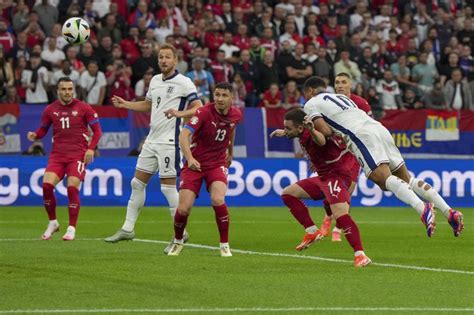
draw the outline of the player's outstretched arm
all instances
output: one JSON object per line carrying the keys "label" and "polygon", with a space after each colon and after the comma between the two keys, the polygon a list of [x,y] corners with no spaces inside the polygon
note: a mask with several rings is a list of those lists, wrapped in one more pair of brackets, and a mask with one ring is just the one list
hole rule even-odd
{"label": "player's outstretched arm", "polygon": [[190,146],[190,142],[191,130],[185,128],[184,127],[179,136],[179,141],[181,149],[190,169],[194,170],[195,171],[201,171],[200,163],[193,157]]}
{"label": "player's outstretched arm", "polygon": [[147,112],[151,111],[151,105],[152,105],[151,101],[147,100],[139,101],[135,102],[127,101],[120,97],[114,95],[111,100],[112,100],[113,105],[118,108],[124,108],[129,109],[135,111],[143,112]]}
{"label": "player's outstretched arm", "polygon": [[285,137],[286,135],[286,131],[283,129],[278,129],[274,130],[270,135],[270,138],[275,137]]}
{"label": "player's outstretched arm", "polygon": [[[326,143],[326,137],[324,133],[324,132],[329,133],[328,138],[331,134],[332,136],[332,131],[329,126],[325,123],[323,119],[320,119],[320,117],[318,117],[312,120],[307,116],[304,121],[304,125],[310,132],[313,140],[316,144],[320,146],[324,146]],[[329,130],[324,129],[327,127]]]}
{"label": "player's outstretched arm", "polygon": [[196,99],[189,104],[188,109],[181,111],[179,111],[175,109],[169,109],[165,111],[164,110],[164,115],[169,119],[173,118],[174,117],[179,118],[183,118],[187,119],[192,117],[194,115],[198,108],[199,108],[203,105],[200,99]]}

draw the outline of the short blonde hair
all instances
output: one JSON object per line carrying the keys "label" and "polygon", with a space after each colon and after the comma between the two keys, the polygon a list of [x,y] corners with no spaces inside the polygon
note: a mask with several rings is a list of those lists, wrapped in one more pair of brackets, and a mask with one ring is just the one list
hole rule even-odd
{"label": "short blonde hair", "polygon": [[172,51],[175,58],[179,57],[178,56],[178,53],[176,48],[173,45],[166,43],[164,44],[159,48],[158,52],[162,51],[160,50],[168,49]]}

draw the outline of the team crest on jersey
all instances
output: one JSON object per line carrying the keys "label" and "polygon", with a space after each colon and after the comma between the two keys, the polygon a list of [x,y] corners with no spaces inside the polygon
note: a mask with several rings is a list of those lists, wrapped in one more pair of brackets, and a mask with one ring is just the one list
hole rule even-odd
{"label": "team crest on jersey", "polygon": [[232,128],[234,128],[235,124],[236,123],[231,123],[230,126]]}
{"label": "team crest on jersey", "polygon": [[190,121],[190,122],[192,125],[196,125],[197,124],[199,120],[198,117],[194,116],[193,116]]}
{"label": "team crest on jersey", "polygon": [[174,89],[174,88],[175,87],[171,86],[167,88],[167,96],[165,97],[170,98],[172,93],[173,93]]}
{"label": "team crest on jersey", "polygon": [[94,116],[94,118],[98,118],[98,114],[96,113],[92,116]]}
{"label": "team crest on jersey", "polygon": [[78,112],[76,111],[72,111],[72,115],[75,116],[79,115],[78,114]]}

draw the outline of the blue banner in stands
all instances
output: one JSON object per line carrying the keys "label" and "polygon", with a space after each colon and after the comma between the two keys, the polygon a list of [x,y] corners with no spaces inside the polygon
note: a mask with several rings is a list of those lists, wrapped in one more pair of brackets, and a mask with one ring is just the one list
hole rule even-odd
{"label": "blue banner in stands", "polygon": [[[226,200],[229,206],[282,206],[280,195],[284,187],[298,180],[308,176],[308,164],[305,160],[291,159],[236,159],[229,170],[229,188]],[[98,206],[126,206],[130,193],[130,182],[134,174],[136,158],[96,158],[95,162],[90,166],[81,190],[82,204]],[[436,188],[449,204],[455,207],[471,207],[474,194],[474,171],[470,160],[408,160],[407,164],[416,177],[424,179]],[[48,159],[41,157],[0,156],[0,205],[42,205],[42,176]],[[358,182],[358,186],[352,199],[352,206],[404,206],[388,192],[383,192],[361,174]],[[165,206],[166,202],[160,191],[158,176],[154,176],[148,187],[146,206]],[[66,189],[61,182],[57,188],[58,201],[60,205],[67,205]],[[210,205],[209,196],[203,189],[196,205]],[[311,202],[312,205],[320,205],[320,202]]]}

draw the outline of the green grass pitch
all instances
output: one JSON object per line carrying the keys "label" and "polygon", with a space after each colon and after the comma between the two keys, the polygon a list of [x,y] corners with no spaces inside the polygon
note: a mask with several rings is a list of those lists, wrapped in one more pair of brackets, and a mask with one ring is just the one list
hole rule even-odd
{"label": "green grass pitch", "polygon": [[[474,235],[471,228],[474,224],[474,208],[463,209],[466,228],[460,238],[454,238],[451,229],[439,210],[437,216],[437,232],[428,240],[423,226],[415,212],[408,208],[353,208],[352,214],[360,228],[365,250],[375,263],[366,268],[357,269],[352,266],[353,254],[347,242],[336,243],[326,239],[299,253],[294,250],[305,232],[283,207],[231,208],[231,225],[230,242],[234,257],[221,259],[218,249],[218,234],[212,208],[194,208],[189,221],[190,243],[177,258],[163,255],[163,249],[172,236],[172,225],[167,209],[147,207],[143,210],[137,224],[135,241],[108,245],[102,239],[114,233],[123,223],[125,208],[82,207],[75,242],[65,242],[60,239],[67,225],[67,211],[63,206],[57,210],[62,230],[49,241],[39,241],[40,237],[48,222],[42,207],[0,207],[0,314],[38,312],[53,313],[191,313],[234,314],[253,313],[280,314],[351,313],[426,314],[439,313],[474,314]],[[321,208],[314,208],[311,213],[319,226],[323,215]]]}

